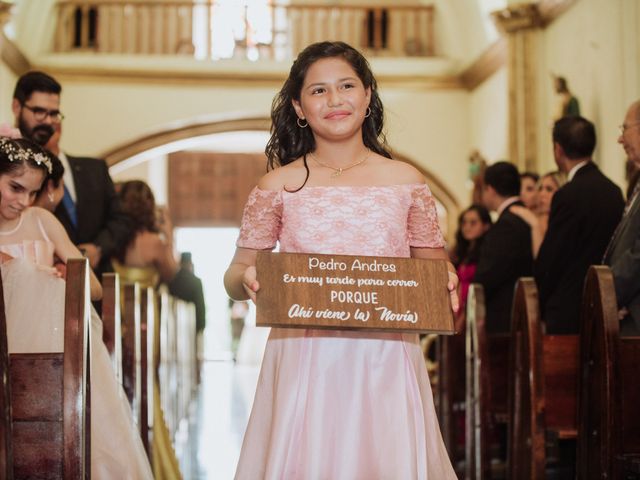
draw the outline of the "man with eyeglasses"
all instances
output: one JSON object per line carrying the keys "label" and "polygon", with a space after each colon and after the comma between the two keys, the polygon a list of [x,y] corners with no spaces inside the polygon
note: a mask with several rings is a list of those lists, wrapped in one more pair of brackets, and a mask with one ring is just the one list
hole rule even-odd
{"label": "man with eyeglasses", "polygon": [[63,178],[64,188],[64,198],[55,210],[55,214],[64,226],[73,242],[85,253],[92,267],[99,274],[111,270],[110,258],[113,253],[126,239],[130,227],[127,217],[122,213],[106,163],[100,159],[70,156],[61,151],[58,143],[62,129],[62,121],[64,117],[60,110],[61,85],[52,77],[42,72],[32,71],[21,76],[16,83],[12,105],[16,125],[24,137],[31,139],[47,148],[60,159],[65,169]]}
{"label": "man with eyeglasses", "polygon": [[[620,330],[622,335],[640,335],[640,182],[636,181],[626,204],[623,216],[612,237],[603,259],[604,263],[611,267],[613,274],[617,300],[620,310],[621,325]],[[624,122],[620,127],[621,132],[618,141],[623,147],[630,161],[640,168],[640,99],[629,106]]]}

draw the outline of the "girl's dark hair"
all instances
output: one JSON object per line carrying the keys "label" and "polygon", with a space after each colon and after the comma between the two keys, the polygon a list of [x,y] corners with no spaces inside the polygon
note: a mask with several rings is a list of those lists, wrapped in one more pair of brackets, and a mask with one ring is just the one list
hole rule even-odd
{"label": "girl's dark hair", "polygon": [[15,139],[4,137],[0,137],[0,175],[13,173],[23,168],[25,164],[32,168],[39,169],[47,176],[52,168],[53,159],[53,155],[42,147],[34,142],[24,138],[19,138]]}
{"label": "girl's dark hair", "polygon": [[63,177],[64,173],[64,167],[62,163],[57,156],[51,154],[52,169],[50,173],[47,175],[46,179],[45,184],[50,180],[56,188],[60,185],[60,182]]}
{"label": "girl's dark hair", "polygon": [[365,57],[351,46],[343,42],[318,42],[310,45],[303,50],[294,61],[287,79],[273,101],[271,112],[271,135],[265,150],[268,161],[268,169],[286,165],[303,156],[304,165],[307,173],[303,187],[309,176],[309,170],[305,156],[316,149],[315,141],[310,128],[300,128],[297,124],[298,118],[291,100],[299,101],[302,88],[308,70],[317,60],[339,57],[349,63],[365,87],[371,89],[371,96],[369,106],[371,113],[364,120],[362,128],[364,144],[371,150],[387,158],[391,158],[383,131],[383,106],[377,90],[377,82]]}
{"label": "girl's dark hair", "polygon": [[484,206],[477,204],[473,204],[461,213],[458,219],[458,228],[455,235],[456,243],[454,250],[454,263],[456,267],[462,264],[477,263],[480,249],[484,239],[484,235],[475,240],[475,242],[471,242],[465,239],[462,234],[462,223],[464,215],[471,211],[475,211],[478,215],[483,225],[492,225],[492,220],[489,212]]}
{"label": "girl's dark hair", "polygon": [[145,182],[138,180],[127,181],[122,183],[118,193],[119,198],[122,211],[129,217],[131,228],[128,236],[121,249],[116,254],[116,258],[123,263],[125,258],[126,250],[136,237],[137,233],[145,231],[157,232],[155,202],[154,196],[152,190]]}

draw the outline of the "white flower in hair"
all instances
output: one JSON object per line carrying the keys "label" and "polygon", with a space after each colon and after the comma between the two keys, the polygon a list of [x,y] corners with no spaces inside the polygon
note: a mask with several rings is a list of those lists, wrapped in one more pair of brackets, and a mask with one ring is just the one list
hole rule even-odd
{"label": "white flower in hair", "polygon": [[38,165],[42,164],[46,167],[49,174],[52,174],[52,163],[50,159],[46,154],[32,150],[31,148],[22,148],[21,146],[11,139],[2,137],[4,138],[0,138],[0,150],[5,153],[11,162],[17,161],[24,162],[30,159]]}

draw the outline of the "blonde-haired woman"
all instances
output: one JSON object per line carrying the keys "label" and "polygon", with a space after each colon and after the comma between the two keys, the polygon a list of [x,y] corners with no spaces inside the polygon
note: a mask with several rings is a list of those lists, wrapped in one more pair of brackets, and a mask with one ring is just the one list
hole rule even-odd
{"label": "blonde-haired woman", "polygon": [[529,224],[531,228],[532,246],[532,251],[534,258],[536,258],[547,230],[553,194],[567,182],[565,173],[557,171],[552,171],[542,176],[539,181],[538,186],[537,203],[535,213],[525,207],[515,206],[511,208],[512,212],[518,215]]}

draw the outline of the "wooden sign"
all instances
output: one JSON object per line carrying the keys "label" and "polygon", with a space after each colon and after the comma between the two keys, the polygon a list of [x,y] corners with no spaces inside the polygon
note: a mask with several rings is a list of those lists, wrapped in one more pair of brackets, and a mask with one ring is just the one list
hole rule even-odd
{"label": "wooden sign", "polygon": [[258,326],[312,328],[366,329],[370,330],[454,333],[454,321],[447,287],[448,277],[446,261],[405,258],[259,252],[256,263],[257,279],[260,285],[256,298],[257,312],[256,322]]}

